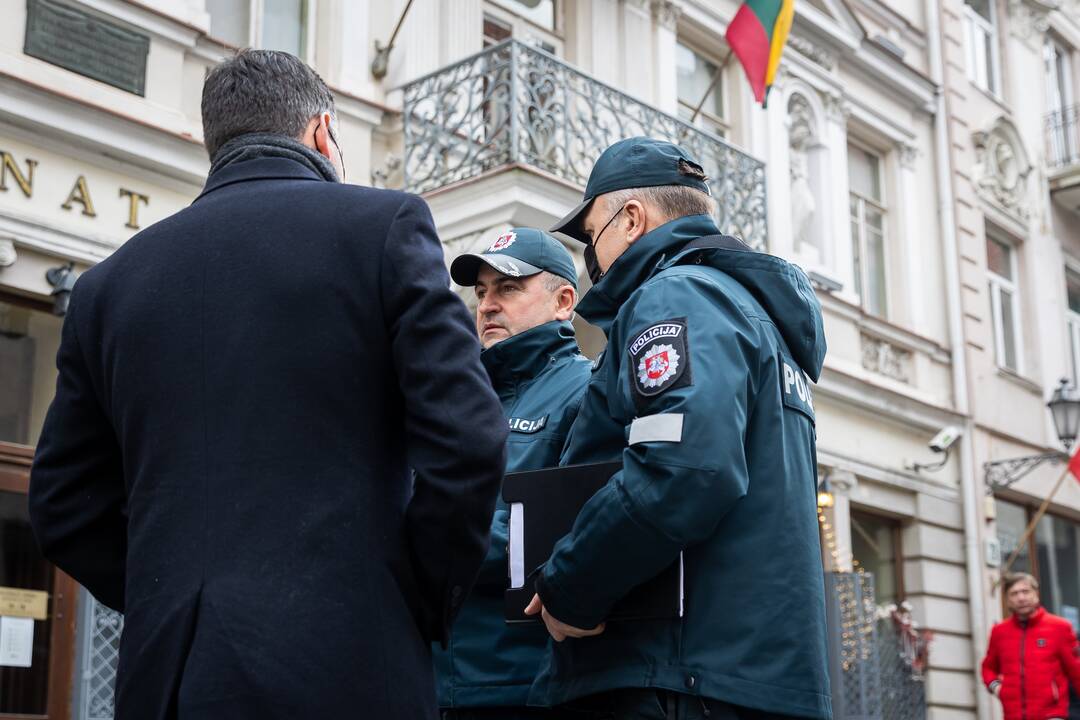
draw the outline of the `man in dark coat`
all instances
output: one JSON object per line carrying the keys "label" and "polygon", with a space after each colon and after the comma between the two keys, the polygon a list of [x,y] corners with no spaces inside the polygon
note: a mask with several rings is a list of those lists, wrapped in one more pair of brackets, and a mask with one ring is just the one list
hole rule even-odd
{"label": "man in dark coat", "polygon": [[248,50],[209,73],[203,91],[204,134],[213,165],[205,189],[190,207],[142,232],[80,279],[72,294],[58,355],[59,380],[33,465],[29,503],[33,525],[44,554],[108,605],[126,613],[118,675],[116,718],[280,718],[325,717],[432,718],[436,714],[429,642],[444,640],[481,564],[504,465],[506,424],[481,364],[467,309],[450,290],[440,243],[424,201],[406,194],[342,184],[332,96],[315,72],[288,54]]}

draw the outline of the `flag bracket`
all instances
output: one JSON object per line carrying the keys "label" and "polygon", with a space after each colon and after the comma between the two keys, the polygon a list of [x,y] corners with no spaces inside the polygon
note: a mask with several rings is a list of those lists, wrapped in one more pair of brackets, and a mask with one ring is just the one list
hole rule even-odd
{"label": "flag bracket", "polygon": [[1052,451],[1045,453],[1028,456],[991,461],[984,463],[984,477],[988,495],[1000,490],[1005,489],[1022,479],[1036,468],[1046,463],[1055,464],[1068,461],[1069,455],[1060,451]]}

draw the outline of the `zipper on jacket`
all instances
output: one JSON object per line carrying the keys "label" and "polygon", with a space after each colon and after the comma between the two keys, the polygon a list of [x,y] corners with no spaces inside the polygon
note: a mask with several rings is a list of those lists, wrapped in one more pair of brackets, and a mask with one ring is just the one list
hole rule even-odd
{"label": "zipper on jacket", "polygon": [[1027,627],[1027,622],[1021,624],[1022,629],[1019,660],[1020,701],[1021,705],[1021,716],[1022,720],[1026,720],[1027,716],[1026,711],[1026,696],[1024,674],[1024,663],[1026,639]]}

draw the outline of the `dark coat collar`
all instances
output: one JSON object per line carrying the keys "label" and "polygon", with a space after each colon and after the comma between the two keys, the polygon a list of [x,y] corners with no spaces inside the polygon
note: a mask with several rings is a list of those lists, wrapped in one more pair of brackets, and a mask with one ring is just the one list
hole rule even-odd
{"label": "dark coat collar", "polygon": [[518,383],[531,381],[553,361],[562,357],[571,357],[580,353],[573,328],[569,321],[552,321],[529,329],[500,342],[481,352],[481,360],[488,372],[496,391],[501,391]]}
{"label": "dark coat collar", "polygon": [[255,180],[280,179],[296,179],[324,181],[316,172],[299,162],[281,157],[266,157],[231,164],[208,177],[204,188],[194,202],[214,191],[232,184]]}

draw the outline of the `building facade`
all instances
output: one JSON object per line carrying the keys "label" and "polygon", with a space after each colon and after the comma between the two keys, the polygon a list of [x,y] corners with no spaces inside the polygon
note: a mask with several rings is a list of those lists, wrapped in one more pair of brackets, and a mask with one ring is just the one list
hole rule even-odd
{"label": "building facade", "polygon": [[[779,77],[764,109],[757,105],[722,36],[739,3],[725,0],[294,0],[0,0],[0,347],[0,612],[30,614],[33,630],[29,665],[0,662],[0,718],[10,714],[82,719],[110,717],[120,619],[37,556],[24,508],[30,459],[52,391],[66,283],[146,226],[182,208],[198,194],[208,169],[199,114],[202,80],[211,65],[245,45],[290,50],[313,65],[335,92],[348,181],[420,192],[432,208],[449,260],[514,225],[548,226],[578,201],[594,157],[614,140],[642,133],[677,140],[700,158],[712,178],[722,228],[809,271],[823,305],[830,350],[816,394],[823,557],[829,583],[831,660],[838,717],[993,717],[975,672],[989,626],[1002,612],[994,586],[1001,559],[1014,548],[1025,519],[1058,476],[1049,461],[1022,480],[987,494],[983,462],[1058,450],[1044,402],[1059,378],[1080,375],[1080,121],[1076,107],[1080,13],[1075,0],[828,0],[801,0]],[[1072,618],[1080,605],[1080,489],[1069,483],[1019,563],[1039,573],[1050,608]],[[934,638],[927,664],[876,608],[904,603]],[[946,454],[928,449],[929,438],[951,425],[963,433]],[[49,601],[44,612],[6,607],[6,592]],[[603,334],[578,320],[579,338],[590,355],[603,348]],[[587,287],[580,246],[568,243]]]}

